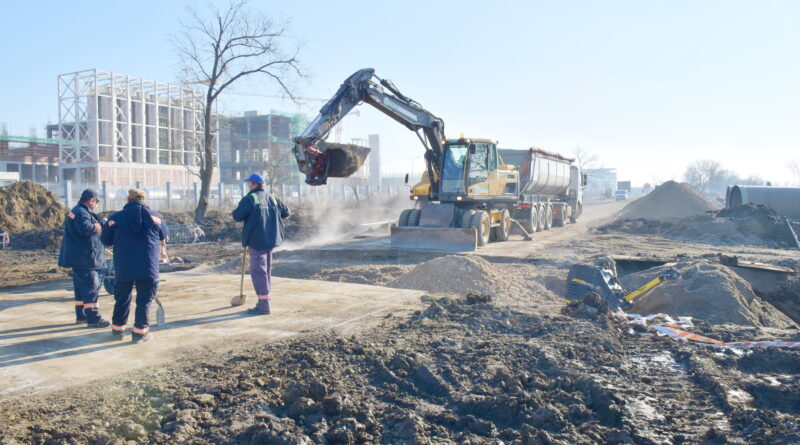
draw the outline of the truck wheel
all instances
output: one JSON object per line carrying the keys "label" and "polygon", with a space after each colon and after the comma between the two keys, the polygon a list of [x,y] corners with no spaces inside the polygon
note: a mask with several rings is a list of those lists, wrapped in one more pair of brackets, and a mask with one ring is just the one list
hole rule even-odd
{"label": "truck wheel", "polygon": [[557,205],[553,207],[553,211],[558,213],[553,215],[553,227],[563,227],[565,224],[565,217],[566,205]]}
{"label": "truck wheel", "polygon": [[572,213],[570,216],[570,223],[576,223],[577,219],[581,212],[581,205],[579,202],[573,209]]}
{"label": "truck wheel", "polygon": [[408,225],[411,226],[418,226],[419,224],[421,214],[421,210],[419,209],[411,209],[411,211],[409,214],[408,221]]}
{"label": "truck wheel", "polygon": [[511,226],[511,219],[510,214],[507,209],[502,209],[501,216],[500,225],[492,229],[494,234],[494,238],[498,241],[506,241],[508,238]]}
{"label": "truck wheel", "polygon": [[471,222],[471,226],[475,228],[477,233],[477,246],[484,246],[489,243],[489,236],[491,228],[490,219],[488,213],[485,211],[478,211],[472,215]]}
{"label": "truck wheel", "polygon": [[536,231],[537,219],[537,214],[534,207],[523,209],[519,210],[517,214],[517,218],[525,231],[529,233],[533,233]]}
{"label": "truck wheel", "polygon": [[543,226],[544,230],[548,230],[552,227],[553,221],[553,210],[552,205],[548,204],[544,206],[543,206],[545,210],[544,211],[545,215],[544,216]]}
{"label": "truck wheel", "polygon": [[399,227],[408,225],[408,217],[411,212],[414,209],[406,209],[401,212],[401,213],[398,219],[398,225]]}
{"label": "truck wheel", "polygon": [[545,224],[546,214],[545,216],[546,205],[542,204],[542,205],[537,206],[537,232],[540,232],[547,229],[545,229]]}

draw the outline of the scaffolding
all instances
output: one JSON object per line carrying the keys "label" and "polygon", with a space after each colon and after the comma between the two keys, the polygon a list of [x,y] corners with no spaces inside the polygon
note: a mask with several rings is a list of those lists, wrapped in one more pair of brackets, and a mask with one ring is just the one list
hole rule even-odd
{"label": "scaffolding", "polygon": [[[203,96],[187,86],[145,80],[137,77],[93,69],[58,75],[59,151],[61,177],[83,183],[98,183],[102,181],[99,165],[104,163],[123,164],[138,164],[139,168],[150,165],[175,166],[197,169],[200,164],[203,132]],[[74,170],[66,175],[65,169]]]}

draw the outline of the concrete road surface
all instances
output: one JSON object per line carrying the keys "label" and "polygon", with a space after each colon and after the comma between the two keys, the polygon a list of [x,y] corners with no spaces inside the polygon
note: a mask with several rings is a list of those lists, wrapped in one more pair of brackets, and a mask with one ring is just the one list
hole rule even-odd
{"label": "concrete road surface", "polygon": [[[145,344],[132,345],[128,334],[123,341],[113,341],[110,328],[92,329],[74,323],[73,300],[70,281],[58,281],[2,290],[0,297],[0,401],[83,383],[132,369],[168,362],[184,351],[201,349],[222,342],[233,344],[240,338],[274,340],[304,332],[333,329],[346,332],[370,326],[388,313],[419,308],[422,292],[356,284],[274,278],[273,315],[250,317],[243,312],[256,303],[250,290],[247,305],[234,308],[229,306],[229,299],[239,293],[239,275],[186,272],[162,274],[159,296],[165,307],[167,325],[151,328],[155,339]],[[102,296],[99,303],[104,317],[110,320],[114,297]],[[245,291],[252,287],[247,279]]]}
{"label": "concrete road surface", "polygon": [[[594,201],[585,204],[582,215],[575,224],[568,224],[562,227],[535,233],[532,241],[524,241],[521,235],[512,234],[506,242],[492,242],[485,246],[479,248],[474,253],[487,256],[511,256],[523,258],[529,256],[540,256],[547,252],[546,246],[556,243],[585,236],[589,229],[595,226],[611,220],[616,216],[617,212],[631,201]],[[391,248],[389,236],[377,236],[360,239],[331,242],[320,244],[292,245],[278,248],[278,256],[283,259],[289,258],[299,253],[308,253],[340,251],[385,252],[391,251],[398,252],[409,252],[409,250]]]}

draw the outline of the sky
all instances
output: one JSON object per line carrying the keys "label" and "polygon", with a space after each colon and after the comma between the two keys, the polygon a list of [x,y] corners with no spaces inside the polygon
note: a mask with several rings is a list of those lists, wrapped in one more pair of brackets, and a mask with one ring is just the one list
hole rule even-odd
{"label": "sky", "polygon": [[[283,2],[253,0],[252,9],[290,23],[285,46],[302,45],[300,59],[310,77],[294,82],[298,96],[329,99],[344,79],[360,68],[371,67],[445,122],[448,137],[466,136],[496,139],[503,148],[539,147],[568,155],[578,147],[599,157],[598,166],[617,168],[619,179],[639,183],[679,179],[689,162],[713,158],[743,177],[757,175],[778,184],[793,180],[786,161],[800,157],[800,8],[800,1],[502,1],[418,1],[388,2],[295,0]],[[5,122],[12,134],[28,135],[30,128],[57,122],[57,74],[95,68],[161,81],[178,81],[180,68],[169,39],[188,18],[186,6],[192,4],[202,12],[209,3],[139,0],[127,2],[4,2],[0,35],[4,50],[0,82],[0,122]],[[423,148],[414,134],[366,104],[357,115],[348,116],[342,124],[345,140],[381,134],[383,171],[399,173],[423,169]],[[226,112],[285,110],[315,115],[321,102],[309,102],[300,107],[287,100],[228,94],[221,107]],[[234,86],[236,92],[275,95],[280,89],[267,79]]]}

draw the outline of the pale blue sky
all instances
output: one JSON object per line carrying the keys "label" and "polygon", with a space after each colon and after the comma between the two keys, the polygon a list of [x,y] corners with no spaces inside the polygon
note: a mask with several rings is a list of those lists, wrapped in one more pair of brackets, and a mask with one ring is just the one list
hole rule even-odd
{"label": "pale blue sky", "polygon": [[[754,174],[779,182],[791,180],[785,161],[800,154],[800,2],[792,1],[481,1],[407,1],[398,3],[347,1],[331,2],[294,0],[285,2],[255,1],[255,8],[292,20],[290,35],[305,42],[301,58],[313,77],[300,84],[300,95],[327,98],[349,74],[362,67],[372,67],[446,122],[448,134],[498,139],[503,147],[523,148],[534,145],[567,154],[577,146],[599,155],[605,167],[618,167],[620,178],[640,182],[678,178],[689,161],[713,157],[743,176]],[[183,3],[145,0],[122,2],[4,2],[0,38],[4,48],[0,73],[0,122],[7,122],[13,133],[27,135],[29,127],[57,121],[56,75],[93,67],[163,81],[176,81],[178,71],[168,37],[185,15]],[[367,106],[344,123],[346,138],[382,134],[385,170],[407,172],[416,156],[415,167],[420,170],[422,148],[413,134]],[[223,107],[228,112],[279,109],[297,111],[294,105],[271,99],[230,96]],[[238,90],[272,95],[278,90],[266,81],[239,86]],[[314,116],[320,104],[312,103],[300,110]]]}

